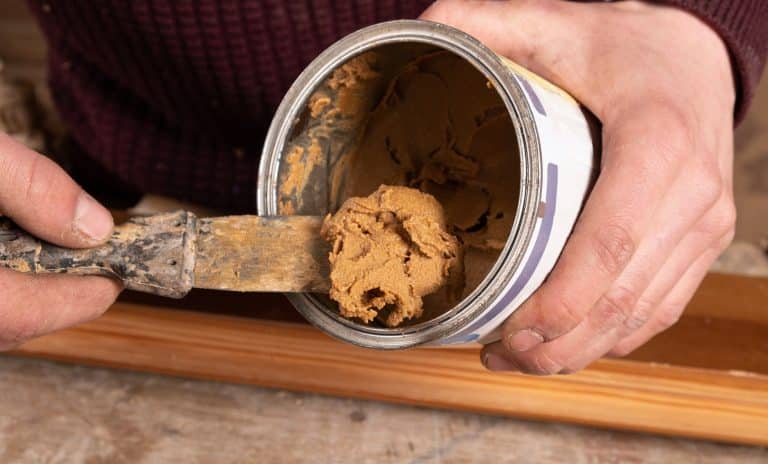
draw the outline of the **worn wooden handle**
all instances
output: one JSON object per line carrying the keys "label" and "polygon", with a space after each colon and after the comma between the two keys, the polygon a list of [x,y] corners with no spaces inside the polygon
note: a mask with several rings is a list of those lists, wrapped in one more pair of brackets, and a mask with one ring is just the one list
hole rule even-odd
{"label": "worn wooden handle", "polygon": [[195,262],[194,246],[196,235],[196,218],[194,214],[183,211],[131,218],[125,223],[116,227],[109,241],[102,246],[86,249],[71,249],[59,247],[39,240],[26,233],[6,218],[0,218],[0,266],[26,273],[35,274],[61,273],[66,274],[107,276],[121,280],[126,288],[173,298],[183,297],[192,288]]}

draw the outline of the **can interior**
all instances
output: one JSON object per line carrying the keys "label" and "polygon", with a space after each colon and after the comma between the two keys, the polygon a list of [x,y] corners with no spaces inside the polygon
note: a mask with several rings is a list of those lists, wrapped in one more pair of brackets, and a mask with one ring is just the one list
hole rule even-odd
{"label": "can interior", "polygon": [[[404,323],[405,328],[423,324],[440,317],[457,305],[478,287],[496,262],[509,236],[517,209],[520,190],[520,155],[513,124],[501,96],[481,71],[458,55],[430,44],[416,43],[389,43],[365,51],[333,69],[304,102],[282,153],[277,185],[279,214],[323,215],[334,212],[347,197],[370,195],[380,184],[408,185],[433,194],[444,206],[452,232],[464,243],[466,282],[460,297],[450,297],[444,290],[424,298],[424,315]],[[369,324],[342,319],[334,302],[325,295],[314,295],[328,314],[360,329],[403,330],[388,329],[377,320]]]}

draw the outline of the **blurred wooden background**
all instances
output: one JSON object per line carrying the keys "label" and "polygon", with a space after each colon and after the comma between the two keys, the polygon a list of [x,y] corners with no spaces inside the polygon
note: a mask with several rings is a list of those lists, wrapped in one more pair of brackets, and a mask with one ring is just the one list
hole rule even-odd
{"label": "blurred wooden background", "polygon": [[735,181],[734,187],[738,213],[736,240],[751,242],[759,246],[764,250],[768,249],[768,82],[765,73],[747,118],[737,129],[735,139],[736,154],[734,167]]}

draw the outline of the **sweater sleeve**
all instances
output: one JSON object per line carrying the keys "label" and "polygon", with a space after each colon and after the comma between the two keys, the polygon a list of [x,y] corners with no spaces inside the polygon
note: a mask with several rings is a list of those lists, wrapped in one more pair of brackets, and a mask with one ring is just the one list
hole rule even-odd
{"label": "sweater sleeve", "polygon": [[661,0],[653,2],[682,8],[697,16],[717,31],[728,47],[731,55],[737,89],[736,112],[735,116],[737,124],[743,119],[753,96],[764,67],[768,53],[768,0]]}

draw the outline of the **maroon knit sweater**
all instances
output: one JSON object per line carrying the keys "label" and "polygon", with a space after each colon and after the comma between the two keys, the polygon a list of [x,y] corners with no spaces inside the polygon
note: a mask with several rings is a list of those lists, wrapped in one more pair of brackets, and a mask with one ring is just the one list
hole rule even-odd
{"label": "maroon knit sweater", "polygon": [[[186,0],[29,0],[49,42],[50,82],[56,104],[72,135],[88,157],[135,191],[157,193],[237,212],[254,210],[258,157],[273,112],[295,77],[320,51],[344,35],[369,24],[397,18],[415,18],[431,1],[427,0]],[[768,0],[670,0],[661,2],[681,6],[700,16],[718,31],[731,49],[740,92],[738,114],[743,114],[764,65],[768,40]]]}

